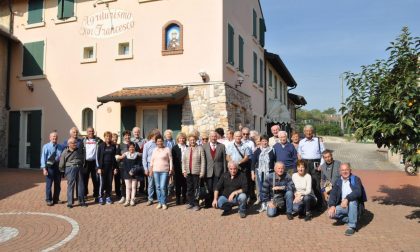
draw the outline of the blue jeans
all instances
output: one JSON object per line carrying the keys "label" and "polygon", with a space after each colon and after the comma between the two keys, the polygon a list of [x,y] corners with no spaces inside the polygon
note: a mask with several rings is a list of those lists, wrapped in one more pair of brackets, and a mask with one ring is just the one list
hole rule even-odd
{"label": "blue jeans", "polygon": [[[54,166],[46,168],[48,173],[46,177],[46,201],[49,201],[58,202],[61,189],[61,175],[57,165],[54,165]],[[54,185],[54,191],[51,190],[53,185]]]}
{"label": "blue jeans", "polygon": [[79,203],[84,202],[84,189],[85,189],[83,180],[79,173],[80,171],[80,167],[66,167],[65,170],[65,174],[67,181],[68,186],[67,187],[67,204],[69,205],[73,205],[73,192],[77,180],[78,193],[78,197]]}
{"label": "blue jeans", "polygon": [[147,175],[148,185],[148,201],[153,201],[153,197],[155,192],[155,188],[154,177],[148,176]]}
{"label": "blue jeans", "polygon": [[169,176],[168,172],[154,172],[153,174],[154,180],[156,187],[158,203],[163,204],[161,205],[166,205],[167,199],[167,192],[168,180]]}
{"label": "blue jeans", "polygon": [[342,222],[347,223],[349,228],[351,228],[355,229],[357,224],[358,205],[358,201],[350,201],[347,208],[342,208],[340,205],[336,206],[336,214],[334,218],[337,219],[341,220]]}
{"label": "blue jeans", "polygon": [[[287,214],[292,214],[293,208],[293,199],[294,195],[292,191],[287,191],[285,194],[286,211]],[[267,215],[268,217],[272,217],[276,216],[279,209],[280,208],[275,207],[273,208],[269,208],[271,207],[267,206]]]}
{"label": "blue jeans", "polygon": [[264,173],[259,173],[261,172],[256,171],[256,177],[258,189],[258,192],[259,200],[262,201],[262,196],[261,192],[262,190],[263,184],[265,177],[266,177]]}
{"label": "blue jeans", "polygon": [[239,212],[241,212],[245,213],[246,211],[246,207],[247,197],[245,193],[241,193],[232,200],[234,201],[229,202],[227,197],[223,196],[223,195],[218,198],[218,206],[219,208],[224,210],[227,211],[231,210],[233,206],[238,205],[239,205]]}
{"label": "blue jeans", "polygon": [[293,210],[298,213],[303,215],[311,211],[311,209],[315,206],[316,202],[316,198],[312,195],[305,195],[301,201],[297,203],[293,204]]}

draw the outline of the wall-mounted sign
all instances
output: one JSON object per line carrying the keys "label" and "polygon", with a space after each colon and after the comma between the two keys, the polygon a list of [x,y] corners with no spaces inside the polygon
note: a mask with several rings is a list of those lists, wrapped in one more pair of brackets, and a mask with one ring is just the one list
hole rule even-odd
{"label": "wall-mounted sign", "polygon": [[85,16],[82,21],[82,26],[80,32],[81,36],[87,36],[95,38],[107,38],[119,35],[129,30],[134,28],[134,21],[132,13],[123,10],[115,9],[105,9],[89,16]]}

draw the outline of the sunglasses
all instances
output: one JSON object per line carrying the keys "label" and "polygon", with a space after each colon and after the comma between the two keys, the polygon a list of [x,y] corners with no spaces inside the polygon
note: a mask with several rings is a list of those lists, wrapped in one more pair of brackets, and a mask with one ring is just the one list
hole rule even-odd
{"label": "sunglasses", "polygon": [[244,133],[241,135],[250,135],[250,133]]}

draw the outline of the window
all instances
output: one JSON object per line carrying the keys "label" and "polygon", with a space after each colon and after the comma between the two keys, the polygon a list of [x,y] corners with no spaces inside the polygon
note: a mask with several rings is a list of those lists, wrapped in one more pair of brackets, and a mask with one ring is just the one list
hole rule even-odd
{"label": "window", "polygon": [[170,55],[183,54],[183,28],[182,24],[177,21],[170,21],[164,25],[162,29],[162,55]]}
{"label": "window", "polygon": [[279,98],[278,97],[278,85],[277,76],[275,76],[274,86],[275,88],[274,92],[275,96],[275,99]]}
{"label": "window", "polygon": [[132,42],[120,42],[122,43],[118,43],[117,54],[116,60],[123,59],[132,59],[133,57],[132,46]]}
{"label": "window", "polygon": [[233,27],[229,24],[228,25],[228,62],[229,64],[234,65],[234,31]]}
{"label": "window", "polygon": [[22,75],[23,77],[30,76],[39,76],[44,74],[44,49],[45,45],[44,41],[40,41],[36,42],[26,43],[23,46],[24,51],[23,54],[23,70]]}
{"label": "window", "polygon": [[260,37],[260,43],[263,48],[265,45],[265,34],[266,28],[264,19],[260,18],[260,24],[259,22],[260,26],[260,31],[259,29],[260,33],[259,39]]}
{"label": "window", "polygon": [[284,85],[284,93],[283,91],[284,99],[284,104],[287,105],[288,104],[287,101],[287,85]]}
{"label": "window", "polygon": [[269,70],[269,85],[271,88],[273,84],[272,81],[272,72],[273,71]]}
{"label": "window", "polygon": [[67,19],[74,16],[74,0],[58,0],[58,9],[57,18],[61,20],[63,19]]}
{"label": "window", "polygon": [[243,55],[244,41],[242,37],[240,35],[238,40],[239,42],[239,71],[243,73],[244,72],[243,59]]}
{"label": "window", "polygon": [[28,3],[28,18],[27,23],[30,24],[35,24],[43,22],[43,14],[44,0],[29,0]]}
{"label": "window", "polygon": [[[280,102],[283,102],[283,97],[282,92],[283,94],[282,90],[283,88],[283,84],[280,80],[279,87],[280,96],[279,94],[280,99]],[[276,94],[277,96],[277,91]]]}
{"label": "window", "polygon": [[93,110],[90,108],[86,108],[82,110],[82,131],[86,131],[88,127],[92,127],[93,125]]}
{"label": "window", "polygon": [[82,54],[81,64],[82,63],[92,63],[97,61],[96,49],[96,45],[91,45],[83,47]]}
{"label": "window", "polygon": [[264,68],[263,61],[264,60],[260,59],[260,80],[259,84],[261,84],[258,86],[263,87],[263,78],[264,76],[263,77],[264,70],[263,72]]}
{"label": "window", "polygon": [[255,10],[253,10],[253,37],[257,38],[257,14]]}
{"label": "window", "polygon": [[253,56],[253,81],[254,83],[258,83],[257,70],[258,65],[257,60],[257,55],[254,51]]}

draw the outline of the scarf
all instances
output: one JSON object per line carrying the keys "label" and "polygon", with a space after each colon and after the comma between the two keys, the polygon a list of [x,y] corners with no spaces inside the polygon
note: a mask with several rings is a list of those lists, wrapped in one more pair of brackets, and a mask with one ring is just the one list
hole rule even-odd
{"label": "scarf", "polygon": [[268,146],[267,148],[262,148],[261,146],[261,152],[259,156],[258,164],[258,168],[257,169],[260,174],[264,173],[267,177],[269,173],[269,167],[270,161],[269,152],[272,151],[272,147]]}

